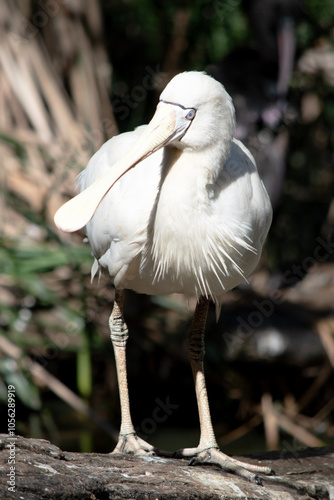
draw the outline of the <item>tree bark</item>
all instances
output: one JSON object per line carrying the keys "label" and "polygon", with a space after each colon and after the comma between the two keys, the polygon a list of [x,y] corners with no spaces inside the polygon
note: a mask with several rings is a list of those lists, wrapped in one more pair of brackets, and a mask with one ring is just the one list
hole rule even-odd
{"label": "tree bark", "polygon": [[218,467],[206,466],[189,466],[186,460],[152,457],[140,457],[90,453],[81,453],[65,452],[46,440],[25,438],[0,434],[0,496],[2,500],[10,499],[39,500],[45,499],[60,500],[78,499],[99,500],[138,499],[142,500],[197,499],[212,500],[216,499],[233,500],[243,499],[280,500],[334,499],[334,448],[308,448],[303,450],[281,451],[265,453],[243,457],[247,462],[268,465],[275,470],[277,476],[263,477],[263,486],[252,484],[241,478],[223,473]]}

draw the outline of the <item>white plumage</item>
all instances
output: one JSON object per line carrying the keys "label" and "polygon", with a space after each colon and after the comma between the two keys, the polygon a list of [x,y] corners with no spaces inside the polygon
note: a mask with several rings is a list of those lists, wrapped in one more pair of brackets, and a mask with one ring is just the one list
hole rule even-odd
{"label": "white plumage", "polygon": [[[258,262],[271,219],[270,202],[257,173],[254,161],[248,150],[238,140],[233,140],[234,126],[234,110],[230,99],[223,87],[214,80],[200,73],[189,72],[177,75],[161,95],[162,100],[178,102],[187,108],[197,108],[197,114],[185,136],[175,146],[158,150],[124,175],[102,200],[93,218],[87,225],[87,233],[94,255],[100,266],[107,269],[117,289],[130,288],[140,293],[159,294],[178,292],[190,295],[210,297],[219,306],[224,293],[248,277]],[[80,177],[80,191],[84,190],[104,174],[141,135],[146,127],[142,126],[133,132],[122,134],[109,140],[92,158]],[[217,98],[210,101],[212,90],[217,90]],[[178,95],[181,84],[188,91]],[[196,78],[200,85],[193,83]]]}
{"label": "white plumage", "polygon": [[[130,289],[140,293],[155,294],[181,293],[198,298],[198,306],[188,340],[200,415],[201,437],[199,446],[194,450],[182,450],[184,456],[196,456],[197,461],[210,461],[253,480],[259,479],[248,471],[252,468],[245,464],[233,465],[233,460],[218,452],[212,428],[206,394],[202,363],[204,342],[198,343],[198,330],[203,335],[208,301],[214,300],[218,316],[224,293],[245,280],[257,265],[271,221],[272,213],[269,198],[257,172],[255,162],[248,150],[238,141],[233,138],[235,127],[234,110],[231,99],[221,84],[203,72],[185,72],[174,77],[161,94],[156,113],[148,125],[110,139],[92,158],[79,178],[80,194],[61,208],[55,216],[56,225],[66,231],[73,231],[85,226],[95,260],[93,275],[99,267],[107,270],[117,290]],[[123,319],[120,296],[118,293],[110,324],[118,371],[122,412],[121,437],[115,451],[143,453],[151,452],[153,448],[136,436],[130,416],[125,369],[125,354],[119,354],[121,336],[125,347],[127,332]],[[198,345],[203,345],[201,354],[198,358]],[[251,469],[268,473],[270,469]],[[203,455],[210,450],[210,459]]]}

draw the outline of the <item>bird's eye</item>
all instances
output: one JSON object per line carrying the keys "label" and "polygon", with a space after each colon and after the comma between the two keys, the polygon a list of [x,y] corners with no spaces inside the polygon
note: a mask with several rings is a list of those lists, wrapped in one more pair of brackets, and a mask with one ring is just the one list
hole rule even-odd
{"label": "bird's eye", "polygon": [[185,118],[189,120],[193,120],[196,114],[196,110],[194,109],[190,109],[187,114]]}

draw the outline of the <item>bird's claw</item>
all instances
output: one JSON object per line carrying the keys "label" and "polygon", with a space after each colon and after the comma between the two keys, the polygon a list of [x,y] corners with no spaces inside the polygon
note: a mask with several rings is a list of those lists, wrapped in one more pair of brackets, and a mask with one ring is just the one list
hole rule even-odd
{"label": "bird's claw", "polygon": [[177,451],[177,456],[191,457],[190,461],[188,462],[190,466],[209,464],[216,465],[228,472],[233,473],[250,481],[258,485],[262,485],[262,478],[257,474],[271,475],[275,474],[273,470],[267,467],[260,466],[251,464],[237,460],[226,455],[217,448],[214,447],[206,449],[185,449]]}
{"label": "bird's claw", "polygon": [[136,433],[129,434],[120,434],[118,442],[115,448],[112,453],[114,454],[118,453],[125,454],[144,455],[155,456],[156,454],[154,450],[154,447],[139,437],[138,437]]}
{"label": "bird's claw", "polygon": [[[207,463],[209,463],[211,459],[211,455],[209,451],[207,450],[205,450],[189,460],[188,465],[191,466],[199,465]],[[205,452],[206,456],[204,454]]]}

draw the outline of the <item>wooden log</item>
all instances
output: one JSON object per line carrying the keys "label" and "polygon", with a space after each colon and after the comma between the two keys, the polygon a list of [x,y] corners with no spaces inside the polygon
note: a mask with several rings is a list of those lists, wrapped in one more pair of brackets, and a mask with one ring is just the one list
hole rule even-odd
{"label": "wooden log", "polygon": [[65,452],[46,440],[25,438],[0,434],[0,498],[4,500],[11,499],[34,500],[50,499],[55,500],[113,500],[124,499],[167,500],[171,499],[236,500],[242,499],[281,500],[334,499],[334,448],[311,448],[295,451],[278,451],[243,457],[245,461],[252,463],[260,463],[268,465],[276,471],[276,476],[263,477],[263,486],[252,484],[241,478],[224,473],[218,467],[208,466],[189,466],[186,460],[155,457],[139,457],[92,453],[81,453]]}

